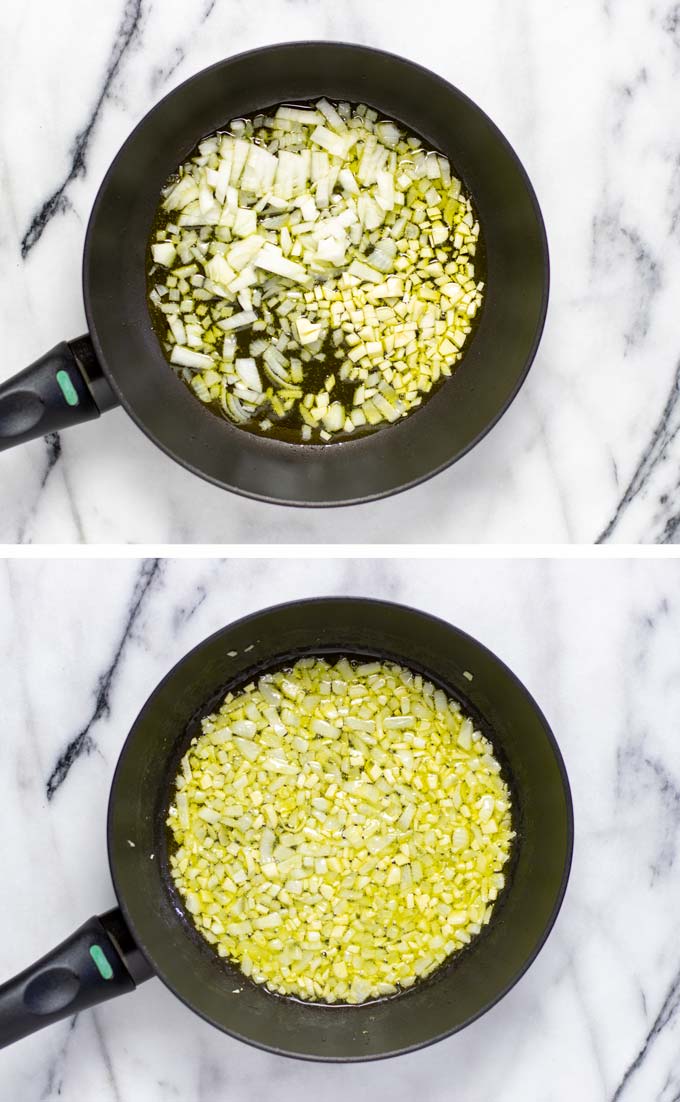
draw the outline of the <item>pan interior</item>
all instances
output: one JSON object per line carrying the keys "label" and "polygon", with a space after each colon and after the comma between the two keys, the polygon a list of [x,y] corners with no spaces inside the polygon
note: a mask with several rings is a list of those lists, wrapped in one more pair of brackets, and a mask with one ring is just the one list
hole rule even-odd
{"label": "pan interior", "polygon": [[[338,364],[335,354],[336,350],[329,333],[320,352],[305,368],[304,387],[306,392],[316,392],[322,388],[328,376],[336,372]],[[269,439],[301,444],[300,431],[302,422],[294,415],[289,414],[266,431],[260,428],[261,417],[256,413],[240,426],[240,430]],[[146,268],[147,297],[160,278],[157,272],[153,277],[148,274],[152,266],[151,250],[157,230],[163,230],[176,219],[176,212],[167,212],[160,205],[156,211],[147,247]],[[375,426],[368,424],[355,429],[353,433],[337,432],[326,445],[315,435],[310,443],[314,446],[325,447],[386,431],[391,425],[384,421]],[[488,282],[484,236],[482,228],[473,260],[475,281]],[[167,317],[158,306],[149,301],[148,308],[154,330],[161,349],[166,338]],[[357,384],[336,379],[333,394],[334,399],[340,400],[349,408]],[[237,343],[236,356],[248,356],[255,334],[250,327],[234,332]],[[409,411],[408,418],[417,416],[432,397],[448,380],[443,374],[430,391],[422,394],[422,405]],[[470,331],[463,349],[464,354],[469,348],[480,323],[485,301],[485,296],[475,317],[470,320]],[[219,401],[215,400],[203,407],[225,422],[225,418]],[[265,106],[260,112],[266,116],[274,116],[279,104]],[[408,136],[419,138],[425,151],[429,148],[426,138],[410,130]],[[185,163],[200,155],[200,141],[187,157]],[[296,104],[313,110],[315,102],[311,100]],[[460,178],[458,167],[452,163],[451,170],[453,176]],[[469,197],[463,180],[462,196]],[[169,179],[176,180],[178,174],[174,173]],[[271,413],[267,410],[266,416],[271,419]],[[172,365],[166,360],[171,371]],[[357,105],[351,104],[353,111]]]}
{"label": "pan interior", "polygon": [[[513,675],[486,648],[449,625],[400,606],[362,600],[330,599],[279,606],[232,625],[204,642],[181,661],[154,692],[135,723],[121,755],[113,785],[109,813],[109,854],[118,897],[134,936],[162,980],[194,1010],[225,1031],[269,1050],[311,1059],[356,1060],[375,1058],[422,1046],[462,1027],[501,997],[533,959],[548,932],[562,897],[571,854],[571,810],[561,759],[541,712]],[[254,672],[283,665],[306,653],[388,657],[427,674],[467,709],[492,738],[512,785],[517,838],[510,882],[486,931],[426,980],[397,996],[356,1006],[319,1004],[275,996],[259,985],[245,981],[240,969],[221,960],[185,916],[169,880],[164,848],[164,814],[180,754],[201,715],[215,705],[229,686],[239,686]]]}
{"label": "pan interior", "polygon": [[[183,730],[179,732],[167,761],[163,784],[159,787],[154,809],[155,851],[164,884],[185,934],[198,944],[200,951],[208,951],[223,974],[226,994],[230,989],[227,982],[233,981],[234,967],[224,972],[224,962],[204,939],[187,913],[182,899],[173,882],[169,865],[169,856],[173,844],[166,823],[168,808],[174,797],[176,776],[180,771],[180,760],[194,737],[201,735],[201,718],[218,710],[228,692],[238,693],[250,682],[266,672],[275,672],[293,665],[300,658],[306,656],[325,657],[331,664],[343,657],[363,661],[378,660],[405,664],[400,655],[361,650],[339,652],[326,646],[295,653],[279,655],[275,661],[269,660],[258,664],[222,686],[197,710]],[[506,884],[495,905],[491,922],[498,920],[511,885],[521,841],[521,804],[502,747],[497,746],[493,731],[486,719],[470,701],[459,694],[455,697],[464,712],[493,745],[495,755],[501,766],[501,775],[511,791],[513,826],[517,834],[509,859],[504,869]],[[455,970],[459,959],[470,947],[465,947],[446,960],[418,986],[435,981],[442,972]],[[451,689],[427,669],[410,665],[413,672],[421,674],[452,697]],[[412,988],[371,1002],[383,1002],[407,996]],[[255,986],[253,982],[236,968],[240,986]],[[315,1004],[330,1011],[342,1008],[343,1004],[327,1004],[321,1001]],[[271,993],[273,998],[300,1002],[292,996],[282,996]],[[485,927],[475,939],[485,937],[490,927]]]}
{"label": "pan interior", "polygon": [[[213,482],[247,495],[292,504],[323,505],[343,504],[380,497],[424,479],[462,455],[492,426],[514,397],[532,361],[545,317],[548,278],[545,234],[533,191],[512,149],[484,113],[451,85],[409,61],[363,47],[329,43],[295,43],[262,49],[227,60],[196,75],[160,102],[135,130],[113,162],[97,197],[87,235],[83,273],[86,309],[97,354],[121,402],[151,439],[180,463]],[[146,299],[145,250],[163,184],[201,138],[237,116],[247,116],[272,103],[309,100],[320,96],[369,104],[387,117],[395,118],[448,156],[463,178],[477,212],[485,241],[488,281],[479,325],[456,372],[415,415],[370,436],[321,448],[253,435],[210,415],[169,369],[150,323]]]}

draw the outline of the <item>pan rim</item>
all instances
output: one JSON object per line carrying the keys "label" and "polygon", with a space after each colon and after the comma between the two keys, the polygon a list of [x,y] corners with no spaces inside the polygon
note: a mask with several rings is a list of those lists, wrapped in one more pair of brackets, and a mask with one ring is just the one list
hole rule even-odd
{"label": "pan rim", "polygon": [[[426,66],[395,53],[359,43],[321,39],[305,39],[269,44],[226,57],[192,74],[170,91],[148,110],[129,134],[113,158],[97,192],[87,225],[82,264],[82,290],[89,335],[101,368],[119,403],[146,437],[167,456],[192,474],[213,485],[247,499],[285,507],[318,509],[341,508],[366,504],[399,494],[423,484],[463,458],[487,436],[507,412],[524,384],[535,360],[545,327],[550,293],[550,259],[546,227],[536,193],[527,172],[515,149],[496,124],[480,106],[456,86]],[[206,472],[187,459],[175,453],[169,445],[152,433],[124,394],[108,364],[93,319],[94,313],[91,299],[89,274],[94,228],[98,212],[122,153],[146,124],[150,116],[171,96],[178,95],[193,81],[226,65],[241,61],[255,60],[264,53],[327,46],[333,47],[395,61],[429,78],[473,108],[493,133],[516,167],[535,217],[543,271],[543,281],[537,324],[523,367],[505,400],[475,436],[444,461],[424,473],[390,488],[363,495],[330,501],[307,501],[257,493],[229,483]],[[380,439],[379,431],[367,440]]]}
{"label": "pan rim", "polygon": [[[358,596],[321,595],[266,606],[230,622],[203,639],[178,660],[157,684],[136,716],[121,748],[110,786],[106,820],[107,856],[117,901],[133,939],[156,977],[190,1010],[218,1030],[257,1049],[289,1058],[318,1063],[361,1063],[387,1059],[426,1048],[459,1032],[491,1010],[515,987],[538,957],[553,929],[565,897],[573,861],[574,833],[573,797],[564,759],[555,735],[542,710],[531,693],[510,667],[489,648],[467,632],[441,617],[403,603]],[[226,1029],[206,1013],[197,1008],[157,969],[137,937],[126,901],[120,890],[113,859],[112,823],[115,791],[126,750],[140,718],[154,697],[171,681],[179,667],[203,647],[231,629],[248,625],[272,612],[320,603],[327,605],[338,603],[397,609],[408,614],[445,627],[484,652],[522,692],[538,718],[557,766],[565,802],[566,850],[560,883],[553,906],[540,937],[522,965],[492,999],[476,1012],[454,1027],[421,1041],[385,1052],[365,1055],[329,1056],[300,1053],[264,1044],[233,1030]]]}

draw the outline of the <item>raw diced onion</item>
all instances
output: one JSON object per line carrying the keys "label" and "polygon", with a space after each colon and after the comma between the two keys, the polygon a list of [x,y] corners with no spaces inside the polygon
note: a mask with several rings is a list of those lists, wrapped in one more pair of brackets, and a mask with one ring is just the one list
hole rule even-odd
{"label": "raw diced onion", "polygon": [[[324,98],[312,106],[280,105],[272,115],[233,120],[227,133],[208,136],[163,190],[165,221],[150,244],[151,277],[150,300],[168,358],[199,399],[239,424],[256,419],[264,432],[287,418],[298,418],[301,441],[327,442],[338,436],[396,421],[418,407],[440,380],[451,374],[461,355],[482,301],[484,285],[475,278],[474,261],[480,225],[447,159],[365,105],[334,104]],[[306,382],[307,368],[321,357],[327,366],[326,377],[315,391]],[[246,348],[236,342],[230,335],[247,330]],[[237,365],[247,362],[247,380]]]}

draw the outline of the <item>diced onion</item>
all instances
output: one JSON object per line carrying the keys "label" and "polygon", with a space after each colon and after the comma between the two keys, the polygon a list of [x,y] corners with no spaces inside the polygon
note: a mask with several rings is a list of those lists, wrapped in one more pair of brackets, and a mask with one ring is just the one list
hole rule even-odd
{"label": "diced onion", "polygon": [[212,358],[208,355],[196,352],[188,348],[175,345],[172,350],[171,357],[172,362],[181,366],[201,370],[211,367],[213,363]]}
{"label": "diced onion", "polygon": [[[342,435],[398,421],[418,407],[459,362],[483,299],[484,285],[474,274],[480,224],[447,159],[366,105],[335,104],[324,98],[312,106],[282,105],[272,114],[232,120],[227,132],[206,137],[163,190],[162,215],[150,245],[151,314],[168,359],[199,399],[240,425],[250,420],[266,433],[280,422],[298,423],[300,440],[326,443]],[[255,360],[247,381],[237,369],[237,345],[222,334],[238,335],[238,360]],[[326,377],[312,386],[307,377],[309,367],[321,359]]]}
{"label": "diced onion", "polygon": [[514,837],[509,793],[489,742],[446,694],[412,671],[390,663],[336,661],[308,657],[289,669],[266,674],[240,691],[230,692],[218,712],[206,717],[183,758],[167,820],[174,839],[169,859],[172,878],[195,926],[221,956],[239,964],[244,974],[275,992],[331,1002],[355,1003],[392,994],[415,983],[476,937],[491,918]]}
{"label": "diced onion", "polygon": [[176,249],[171,243],[166,242],[152,245],[152,254],[154,262],[170,268],[176,259]]}

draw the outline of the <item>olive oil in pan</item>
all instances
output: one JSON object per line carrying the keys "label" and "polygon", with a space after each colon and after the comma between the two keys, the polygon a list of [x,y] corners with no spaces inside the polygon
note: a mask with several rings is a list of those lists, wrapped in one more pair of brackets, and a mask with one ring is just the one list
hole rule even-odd
{"label": "olive oil in pan", "polygon": [[[210,329],[213,320],[210,311],[218,308],[217,319],[224,317],[223,304],[230,301],[235,313],[249,308],[250,292],[236,300],[235,292],[229,301],[224,289],[209,302],[205,301],[210,295],[198,293],[200,304],[191,303],[189,312],[185,310],[178,315],[192,324],[192,346],[205,355],[197,358],[206,362],[209,369],[188,362],[183,366],[181,356],[171,364],[207,406],[209,412],[238,423],[245,431],[291,443],[324,445],[356,438],[395,424],[418,409],[442,386],[468,347],[478,323],[483,302],[482,289],[485,285],[486,266],[483,243],[470,200],[442,154],[437,154],[417,135],[365,108],[340,105],[360,127],[374,124],[379,138],[385,134],[381,127],[394,128],[390,140],[395,143],[394,133],[400,135],[399,151],[391,154],[392,173],[383,172],[382,185],[392,189],[381,199],[387,208],[370,234],[366,227],[365,207],[362,220],[352,214],[353,192],[359,193],[355,175],[361,179],[365,153],[359,153],[351,163],[352,172],[336,168],[326,202],[331,204],[331,220],[324,221],[330,210],[320,199],[318,212],[313,201],[321,184],[312,185],[305,194],[283,204],[285,218],[278,221],[287,226],[289,213],[292,234],[296,234],[296,219],[305,223],[299,233],[319,230],[319,238],[324,231],[323,227],[336,221],[337,212],[359,224],[352,226],[353,241],[361,245],[353,249],[345,236],[345,250],[349,245],[350,256],[335,266],[313,265],[309,272],[315,281],[311,284],[301,283],[276,270],[279,263],[291,266],[305,275],[307,270],[297,261],[309,259],[310,237],[299,237],[304,249],[295,248],[298,239],[285,229],[278,238],[269,231],[268,237],[281,241],[288,234],[285,254],[274,246],[275,265],[269,270],[266,263],[257,263],[260,285],[266,280],[265,295],[260,303],[258,286],[252,308],[258,320],[262,309],[266,320],[254,329],[249,326],[232,331],[229,335],[234,339],[230,361],[210,363],[205,354],[215,356],[218,329],[214,328],[208,344],[201,346],[201,320],[205,319],[203,330]],[[176,231],[178,212],[176,208],[168,210],[161,204],[154,219],[148,250],[147,284],[152,325],[167,357],[179,353],[190,360],[197,357],[190,349],[173,348],[173,343],[179,343],[176,333],[168,324],[169,300],[178,301],[178,292],[170,293],[163,303],[158,293],[167,294],[163,287],[163,270],[154,264],[152,249],[157,242],[169,238],[182,248],[182,230]],[[203,167],[207,162],[213,166],[221,164],[213,142],[214,155],[212,161],[206,156],[204,143],[225,136],[233,148],[239,145],[238,139],[245,129],[249,147],[259,146],[271,161],[278,142],[263,142],[259,136],[269,133],[263,126],[288,125],[287,120],[278,125],[276,113],[281,108],[274,107],[245,119],[233,120],[228,129],[200,141],[178,173],[171,177],[164,191],[164,196],[188,174],[188,185],[198,192],[196,173],[206,194],[205,179],[216,180],[216,172]],[[228,240],[217,234],[217,249],[210,248],[207,254],[198,248],[202,242],[209,242],[218,226],[197,224],[189,229],[195,241],[190,260],[198,262],[193,286],[202,286],[204,275],[199,274],[203,263],[205,275],[209,275],[207,262],[216,250],[223,256],[236,244],[242,244],[243,235],[227,234]],[[302,363],[302,380],[262,384],[262,364],[256,357],[256,349],[263,353],[267,344],[273,344],[287,364],[291,359]],[[325,332],[322,342],[315,337],[305,359],[305,347],[297,342],[295,326],[301,315],[303,324],[320,324]],[[248,358],[256,368],[255,380],[261,380],[259,396],[246,388],[246,402],[241,397],[244,385],[238,376],[238,362]],[[332,122],[335,108],[324,100],[291,108],[286,105],[282,109],[304,114],[313,111],[316,120],[325,121],[315,108],[319,106]],[[338,135],[328,129],[322,130],[317,126],[311,155],[329,159],[314,143],[338,142]],[[337,282],[350,265],[350,258],[353,264],[359,263],[359,270],[348,274],[361,277],[352,281],[354,287],[363,280],[359,291],[346,292],[346,283],[339,286]],[[257,192],[229,189],[238,195],[238,204],[248,210],[257,202]],[[357,148],[377,147],[384,156],[390,153],[362,129],[363,141]],[[225,392],[231,385],[236,387],[234,398],[238,397],[243,404],[236,403],[238,417],[234,417],[233,399],[227,397],[225,409]],[[328,301],[336,310],[345,309],[342,327],[325,306]],[[256,217],[264,223],[279,212],[268,209],[263,213],[261,204]],[[327,295],[319,290],[315,299],[308,304],[304,298],[305,292],[326,286]],[[292,138],[294,149],[305,149],[302,139]],[[365,195],[380,195],[381,181],[378,176],[378,185]],[[396,195],[397,205],[392,204],[395,183],[404,190]],[[435,167],[435,179],[430,175],[433,159],[442,170]],[[310,203],[303,215],[300,200]],[[212,387],[202,385],[204,372]],[[221,387],[214,383],[223,370]],[[340,327],[345,332],[339,343],[337,334]],[[175,265],[181,269],[186,262],[180,258]],[[299,128],[309,135],[311,125]],[[283,337],[282,347],[276,344],[278,337]],[[173,276],[172,265],[164,274]],[[272,376],[265,367],[264,373],[268,380]],[[414,173],[409,185],[408,171]],[[261,193],[271,194],[271,186]],[[362,321],[364,307],[368,316]],[[245,215],[254,221],[254,213]],[[248,400],[258,404],[248,407]],[[359,117],[363,109],[367,118]],[[366,202],[376,204],[373,197]],[[372,261],[376,268],[369,270]]]}
{"label": "olive oil in pan", "polygon": [[[331,442],[325,442],[320,435],[320,429],[313,430],[310,440],[302,441],[301,430],[305,423],[296,407],[279,419],[268,402],[258,414],[237,427],[252,434],[295,444],[324,445],[363,437],[389,427],[389,424],[363,426],[352,431],[335,433]],[[313,360],[305,365],[303,385],[306,391],[320,392],[330,375],[335,374],[333,397],[351,409],[357,383],[339,379],[337,375],[338,366],[344,361],[337,357],[329,335],[325,340],[321,350]],[[162,336],[167,327],[165,315],[149,301],[152,325],[161,344],[165,343]],[[236,334],[237,344],[237,356],[250,356],[249,348],[254,335],[248,330],[241,330]],[[231,424],[217,399],[205,404],[206,410]],[[271,428],[262,428],[261,421],[268,418],[273,422]],[[154,277],[147,276],[147,285],[149,292],[156,281]],[[440,380],[431,393],[439,389],[444,380]],[[160,218],[154,226],[162,224]]]}

